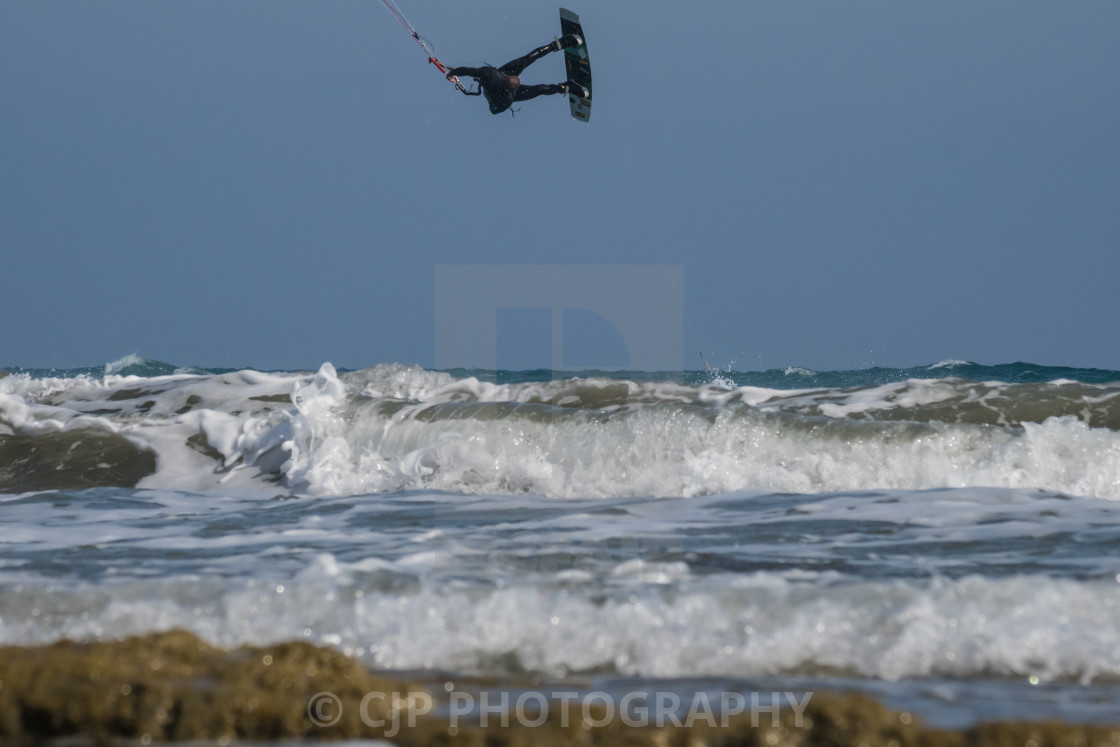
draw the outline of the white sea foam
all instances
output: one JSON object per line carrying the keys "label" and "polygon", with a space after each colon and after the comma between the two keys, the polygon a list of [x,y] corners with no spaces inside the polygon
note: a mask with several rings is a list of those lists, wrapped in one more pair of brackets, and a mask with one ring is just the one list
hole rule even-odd
{"label": "white sea foam", "polygon": [[[908,435],[909,425],[868,430],[791,427],[788,423],[721,412],[715,417],[693,408],[647,408],[610,420],[554,414],[540,419],[452,417],[428,420],[431,406],[416,405],[385,416],[373,409],[353,410],[328,372],[320,372],[313,387],[327,388],[297,415],[288,477],[314,493],[352,493],[420,487],[477,492],[531,492],[560,497],[606,497],[624,495],[693,495],[749,489],[807,492],[876,488],[918,489],[972,485],[1042,488],[1120,500],[1120,434],[1090,427],[1073,418],[1054,418],[1016,431],[935,423],[916,436]],[[852,395],[847,405],[831,405],[827,413],[840,418],[856,408],[903,407],[938,401],[950,393],[937,382],[911,382]],[[774,395],[769,389],[755,394],[740,389],[740,397],[756,402]]]}
{"label": "white sea foam", "polygon": [[[313,375],[240,372],[215,376],[189,376],[34,379],[20,375],[0,379],[0,429],[26,435],[81,429],[114,433],[157,455],[157,469],[140,487],[207,490],[221,486],[272,491],[277,480],[296,490],[325,496],[419,488],[475,493],[523,492],[555,497],[690,496],[745,490],[812,492],[885,488],[914,489],[977,486],[1037,488],[1120,501],[1120,431],[1092,427],[1069,415],[1004,427],[938,421],[872,420],[879,413],[920,412],[924,407],[997,406],[1008,384],[960,386],[949,380],[913,380],[853,390],[780,390],[598,380],[498,385],[405,367],[385,367],[339,376],[328,363]],[[1117,391],[1083,386],[1081,408],[1116,398]]]}
{"label": "white sea foam", "polygon": [[[340,374],[327,364],[315,373],[124,376],[38,379],[19,373],[0,380],[0,435],[40,439],[44,449],[122,438],[157,455],[155,471],[135,490],[116,488],[1,494],[0,646],[186,628],[223,647],[303,638],[336,647],[373,666],[496,674],[527,669],[553,676],[586,671],[661,678],[843,675],[876,678],[1036,678],[1093,684],[1120,682],[1120,568],[1115,560],[1120,492],[1120,432],[1115,422],[1116,385],[1061,381],[1035,385],[922,379],[858,387],[798,389],[588,379],[499,385],[401,365]],[[1102,699],[1101,690],[1087,687],[1084,699]]]}
{"label": "white sea foam", "polygon": [[[483,672],[511,657],[522,667],[556,676],[589,669],[652,677],[839,673],[877,678],[1003,676],[1077,679],[1084,683],[1120,679],[1120,583],[1059,580],[1038,577],[935,579],[922,585],[902,581],[811,583],[774,572],[696,580],[689,588],[663,593],[659,586],[681,580],[682,569],[669,570],[662,581],[632,586],[627,594],[601,600],[560,587],[516,586],[483,591],[421,585],[404,594],[362,589],[381,570],[324,556],[297,579],[225,582],[192,578],[126,582],[66,591],[30,586],[6,593],[0,603],[0,639],[4,644],[45,642],[61,638],[115,638],[134,633],[185,627],[224,647],[305,637],[333,645],[376,666],[388,668],[446,668]],[[416,574],[412,567],[443,563],[446,558],[427,556],[395,564],[396,573]],[[636,573],[624,563],[618,575]]]}
{"label": "white sea foam", "polygon": [[556,675],[589,669],[656,677],[832,673],[883,678],[1005,676],[1120,681],[1120,576],[1109,552],[1120,524],[1113,503],[1034,492],[969,488],[926,492],[890,491],[797,497],[750,493],[675,500],[548,501],[540,497],[417,493],[277,501],[243,494],[193,494],[169,491],[117,491],[4,497],[6,563],[0,569],[0,644],[46,643],[61,638],[115,638],[134,633],[185,627],[224,647],[306,637],[384,667],[459,669],[484,673],[521,667]]}
{"label": "white sea foam", "polygon": [[129,354],[115,361],[105,364],[105,375],[112,375],[117,374],[124,369],[130,366],[142,365],[148,361],[137,354]]}

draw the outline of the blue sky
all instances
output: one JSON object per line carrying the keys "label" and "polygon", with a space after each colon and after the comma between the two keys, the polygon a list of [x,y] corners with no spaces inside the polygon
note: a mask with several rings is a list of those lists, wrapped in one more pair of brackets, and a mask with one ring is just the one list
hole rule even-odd
{"label": "blue sky", "polygon": [[[386,362],[434,365],[435,268],[448,265],[668,265],[683,268],[684,362],[694,367],[701,347],[713,364],[747,370],[797,365],[822,370],[960,359],[1120,368],[1115,326],[1120,318],[1120,44],[1120,5],[1113,0],[946,2],[570,2],[587,30],[595,83],[593,122],[576,123],[559,96],[524,103],[517,117],[489,115],[482,98],[464,98],[441,78],[378,0],[200,0],[193,2],[6,0],[0,6],[0,244],[6,320],[0,330],[0,365],[73,367],[110,361],[131,353],[183,365],[304,368],[328,361],[351,369]],[[397,1],[449,65],[502,64],[558,34],[557,5],[533,0],[474,0],[460,3]],[[505,363],[530,365],[548,352],[549,318],[526,308],[503,318]],[[617,365],[619,340],[603,319],[573,311],[564,332],[582,364]],[[524,82],[560,82],[563,62],[554,54],[526,70]],[[640,299],[642,289],[621,284],[611,292]]]}

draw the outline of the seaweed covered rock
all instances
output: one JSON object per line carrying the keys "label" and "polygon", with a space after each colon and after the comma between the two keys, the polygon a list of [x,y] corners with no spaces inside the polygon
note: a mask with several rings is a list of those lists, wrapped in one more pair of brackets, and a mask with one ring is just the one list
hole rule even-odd
{"label": "seaweed covered rock", "polygon": [[[175,631],[131,638],[112,643],[76,643],[64,641],[46,647],[0,647],[0,735],[47,737],[82,735],[100,740],[111,736],[162,741],[234,737],[259,740],[315,734],[319,729],[308,717],[308,702],[317,692],[330,691],[341,699],[341,717],[330,731],[337,737],[368,735],[372,731],[361,723],[358,705],[366,692],[398,690],[399,684],[376,679],[357,662],[335,651],[302,642],[225,651],[212,647],[190,633]],[[378,703],[370,703],[366,710],[376,716]]]}
{"label": "seaweed covered rock", "polygon": [[[94,742],[140,739],[141,743],[192,740],[247,740],[388,738],[400,746],[463,745],[482,747],[559,747],[563,745],[604,745],[630,747],[950,747],[1033,745],[1037,747],[1120,747],[1120,727],[1033,723],[982,724],[963,731],[930,729],[908,713],[893,710],[862,694],[815,692],[796,708],[729,716],[674,719],[672,723],[634,723],[608,704],[574,706],[540,700],[546,711],[495,714],[492,709],[476,711],[454,723],[448,716],[445,688],[433,686],[431,691],[375,674],[339,652],[300,641],[270,646],[220,650],[187,632],[175,631],[97,643],[61,642],[45,646],[0,648],[0,743],[17,743],[71,736]],[[460,682],[460,686],[477,695],[492,687],[520,693],[532,688],[530,682]]]}

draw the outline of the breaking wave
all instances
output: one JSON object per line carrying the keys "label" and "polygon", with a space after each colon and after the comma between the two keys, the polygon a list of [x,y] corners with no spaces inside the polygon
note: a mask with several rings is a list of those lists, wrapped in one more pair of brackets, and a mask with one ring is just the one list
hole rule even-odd
{"label": "breaking wave", "polygon": [[[214,372],[141,374],[128,372],[153,367],[149,361],[125,359],[110,366],[123,373],[53,377],[17,371],[0,382],[0,492],[103,485],[209,490],[225,484],[327,495],[371,493],[420,488],[474,493],[521,492],[560,497],[689,496],[740,490],[815,492],[887,488],[914,489],[972,486],[1027,487],[1120,501],[1120,384],[1059,379],[1026,383],[960,378],[913,378],[848,387],[773,388],[732,382],[726,374],[709,381],[593,377],[505,383],[399,365],[386,365],[340,374],[328,363],[315,373]],[[792,377],[799,387],[806,376],[821,376],[807,370]]]}

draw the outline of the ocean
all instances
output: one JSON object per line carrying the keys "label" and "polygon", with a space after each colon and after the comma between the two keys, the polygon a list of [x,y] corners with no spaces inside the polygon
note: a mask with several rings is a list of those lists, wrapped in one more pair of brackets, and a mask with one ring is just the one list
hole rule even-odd
{"label": "ocean", "polygon": [[9,369],[0,379],[0,646],[107,640],[156,631],[186,630],[221,648],[302,640],[334,648],[368,667],[440,686],[451,678],[538,682],[588,693],[669,692],[687,704],[696,692],[860,691],[936,725],[957,728],[994,719],[1059,719],[1076,723],[1120,723],[1120,372],[1015,364],[989,366],[953,360],[915,368],[820,372],[801,369],[669,373],[434,370],[390,364],[352,371],[262,371],[183,368],[131,356],[103,367],[68,370]]}

